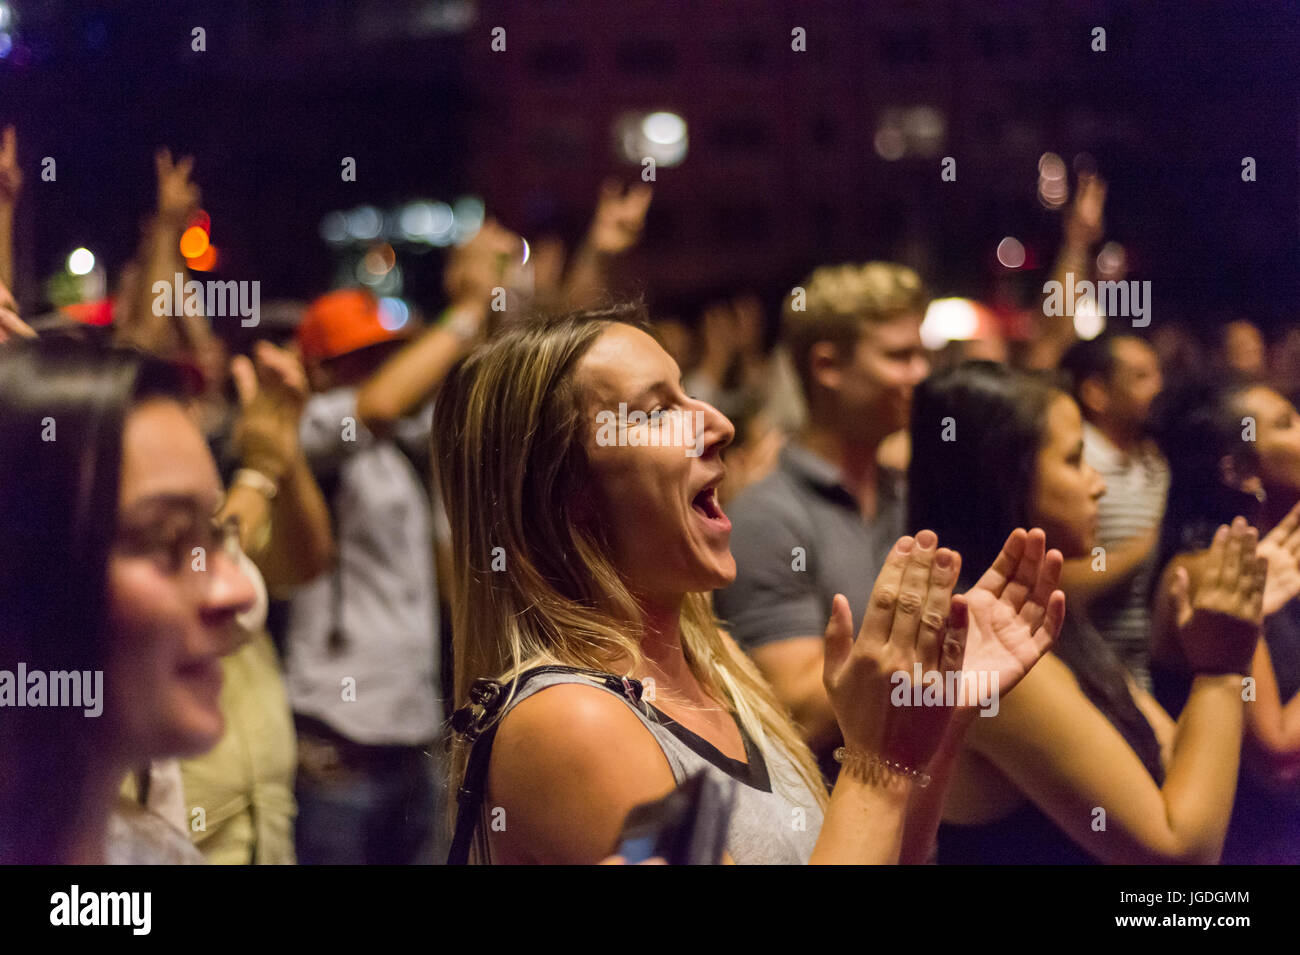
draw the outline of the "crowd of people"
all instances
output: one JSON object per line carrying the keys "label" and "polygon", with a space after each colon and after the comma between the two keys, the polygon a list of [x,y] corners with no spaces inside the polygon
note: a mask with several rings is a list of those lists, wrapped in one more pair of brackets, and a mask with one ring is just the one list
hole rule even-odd
{"label": "crowd of people", "polygon": [[[186,269],[177,243],[201,202],[192,160],[157,154],[157,206],[97,325],[58,313],[22,317],[13,295],[13,219],[22,179],[14,130],[0,144],[0,669],[0,854],[5,863],[592,863],[610,861],[629,813],[701,773],[738,782],[724,853],[734,863],[1268,863],[1300,861],[1300,432],[1289,336],[1272,349],[1244,317],[1207,345],[1162,320],[1080,341],[1069,318],[1041,316],[1030,340],[958,342],[932,353],[919,333],[931,296],[913,268],[881,261],[824,265],[791,280],[778,323],[766,323],[763,299],[743,287],[683,319],[617,299],[610,275],[641,235],[652,187],[602,186],[590,228],[571,255],[554,239],[532,245],[492,218],[447,257],[442,312],[398,327],[366,288],[336,288],[247,336],[225,315],[158,314],[151,289]],[[1055,274],[1089,278],[1103,231],[1104,183],[1086,177],[1067,211]],[[90,716],[86,690],[99,674],[103,712]]]}

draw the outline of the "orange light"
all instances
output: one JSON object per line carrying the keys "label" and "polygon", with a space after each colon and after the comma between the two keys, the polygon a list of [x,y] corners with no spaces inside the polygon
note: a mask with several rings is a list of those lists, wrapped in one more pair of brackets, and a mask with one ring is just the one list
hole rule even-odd
{"label": "orange light", "polygon": [[218,248],[214,245],[208,244],[199,256],[187,258],[186,264],[189,269],[197,271],[210,271],[216,267],[218,260]]}
{"label": "orange light", "polygon": [[210,234],[210,217],[205,210],[199,209],[190,215],[187,225],[192,227],[196,226],[202,229],[206,233]]}
{"label": "orange light", "polygon": [[209,248],[210,242],[208,233],[198,225],[187,228],[181,237],[179,247],[184,258],[191,259],[199,257]]}

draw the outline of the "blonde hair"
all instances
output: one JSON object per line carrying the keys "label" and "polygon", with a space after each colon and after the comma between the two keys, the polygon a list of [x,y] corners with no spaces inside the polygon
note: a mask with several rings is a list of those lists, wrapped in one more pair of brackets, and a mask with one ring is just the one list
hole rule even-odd
{"label": "blonde hair", "polygon": [[[584,446],[591,425],[574,372],[594,341],[614,322],[642,323],[642,311],[625,307],[517,327],[479,348],[449,375],[436,402],[433,429],[438,478],[452,530],[452,613],[456,708],[467,705],[470,685],[479,677],[508,681],[535,665],[556,664],[603,670],[628,660],[639,668],[642,618],[638,604],[613,563],[603,516],[591,506],[592,475]],[[708,593],[689,593],[681,610],[681,646],[690,669],[707,693],[728,703],[766,758],[780,745],[822,807],[826,790],[811,753],[751,661],[723,639]],[[469,751],[458,738],[453,742],[452,779],[461,784]]]}
{"label": "blonde hair", "polygon": [[862,264],[844,264],[819,267],[786,297],[783,307],[782,336],[789,347],[806,397],[810,389],[809,351],[819,341],[832,341],[842,353],[859,339],[863,323],[888,321],[903,316],[922,316],[930,299],[919,276],[912,269],[893,263],[873,261]]}

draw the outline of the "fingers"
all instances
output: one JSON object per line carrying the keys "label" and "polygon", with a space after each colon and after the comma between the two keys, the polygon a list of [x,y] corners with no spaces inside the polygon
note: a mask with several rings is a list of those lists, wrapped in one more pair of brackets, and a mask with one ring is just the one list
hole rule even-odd
{"label": "fingers", "polygon": [[3,130],[3,137],[0,141],[0,159],[7,164],[16,161],[16,129],[12,124]]}
{"label": "fingers", "polygon": [[1033,528],[1027,534],[1024,552],[1001,596],[1003,601],[1009,604],[1013,612],[1019,612],[1038,579],[1040,568],[1045,558],[1046,533],[1040,528]]}
{"label": "fingers", "polygon": [[945,628],[952,626],[949,620],[952,602],[952,592],[958,578],[960,569],[960,555],[948,548],[939,548],[934,554],[924,601],[920,616],[917,644],[918,655],[927,669],[932,669],[940,661],[942,652],[945,648]]}
{"label": "fingers", "polygon": [[1035,582],[1019,614],[1020,619],[1027,623],[1032,630],[1040,625],[1047,611],[1050,598],[1057,589],[1060,581],[1064,560],[1060,550],[1053,549],[1045,555]]}
{"label": "fingers", "polygon": [[29,338],[37,338],[37,333],[14,312],[0,304],[0,344],[10,337]]}
{"label": "fingers", "polygon": [[1168,595],[1170,613],[1173,620],[1178,627],[1184,626],[1191,616],[1192,612],[1189,595],[1190,581],[1187,569],[1180,566],[1175,569]]}
{"label": "fingers", "polygon": [[1250,576],[1251,581],[1247,595],[1246,608],[1250,617],[1257,620],[1262,620],[1263,614],[1263,604],[1267,574],[1268,563],[1266,558],[1255,557],[1253,572]]}
{"label": "fingers", "polygon": [[969,626],[969,608],[964,595],[956,595],[951,598],[950,610],[940,655],[940,670],[946,673],[960,670],[963,664]]}
{"label": "fingers", "polygon": [[1221,525],[1217,530],[1211,544],[1208,555],[1204,563],[1201,577],[1197,587],[1209,591],[1214,590],[1218,586],[1222,572],[1229,535],[1229,529],[1227,525]]}
{"label": "fingers", "polygon": [[645,183],[639,182],[633,184],[628,191],[627,197],[633,213],[639,218],[647,211],[653,196],[653,187]]}
{"label": "fingers", "polygon": [[[1243,559],[1245,555],[1247,528],[1253,535],[1254,529],[1247,526],[1245,519],[1239,516],[1233,520],[1225,549],[1222,567],[1220,571],[1220,586],[1229,592],[1236,591],[1240,584]],[[1254,541],[1249,544],[1250,554],[1253,559]]]}
{"label": "fingers", "polygon": [[829,683],[829,677],[838,672],[848,658],[853,646],[852,617],[848,601],[842,594],[836,594],[833,600],[831,612],[824,635],[824,678]]}
{"label": "fingers", "polygon": [[932,531],[922,530],[917,536],[903,574],[890,633],[889,641],[909,650],[916,649],[919,633],[921,616],[925,603],[937,537]]}
{"label": "fingers", "polygon": [[995,597],[1000,597],[1008,581],[1012,575],[1024,551],[1028,533],[1022,528],[1016,528],[1008,537],[995,561],[974,586],[991,592]]}
{"label": "fingers", "polygon": [[1279,534],[1282,546],[1293,554],[1300,554],[1300,503],[1297,503],[1286,516],[1269,535]]}
{"label": "fingers", "polygon": [[1050,650],[1059,636],[1064,623],[1066,607],[1066,600],[1064,592],[1058,589],[1053,591],[1048,599],[1042,626],[1033,631],[1032,640],[1040,655],[1044,654]]}
{"label": "fingers", "polygon": [[901,589],[904,571],[909,561],[909,556],[915,545],[914,539],[908,535],[897,541],[891,550],[873,586],[859,634],[859,639],[869,639],[885,643],[891,630],[896,606]]}
{"label": "fingers", "polygon": [[258,389],[258,378],[256,370],[251,360],[245,356],[239,354],[230,361],[230,373],[235,385],[241,407],[247,407],[257,395]]}

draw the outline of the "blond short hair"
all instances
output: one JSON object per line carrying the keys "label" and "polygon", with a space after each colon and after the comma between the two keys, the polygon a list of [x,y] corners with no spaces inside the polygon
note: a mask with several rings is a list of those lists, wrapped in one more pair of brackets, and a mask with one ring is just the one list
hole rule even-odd
{"label": "blond short hair", "polygon": [[842,353],[858,341],[864,323],[885,322],[899,317],[923,315],[930,299],[918,274],[907,266],[874,260],[864,264],[849,263],[819,267],[787,296],[783,305],[782,336],[789,348],[806,395],[810,392],[809,354],[813,345],[823,341],[832,341]]}

